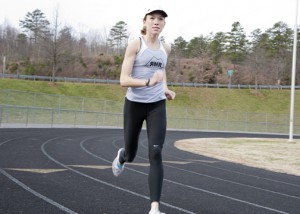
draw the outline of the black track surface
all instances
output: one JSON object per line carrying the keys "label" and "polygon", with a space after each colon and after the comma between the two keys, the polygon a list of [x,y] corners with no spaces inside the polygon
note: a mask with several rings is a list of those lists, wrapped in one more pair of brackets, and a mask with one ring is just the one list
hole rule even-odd
{"label": "black track surface", "polygon": [[[119,129],[0,129],[0,213],[46,214],[50,213],[111,214],[148,214],[150,206],[147,179],[148,170],[147,143],[146,132],[142,132],[137,156],[133,164],[127,164],[124,173],[118,178],[114,177],[111,171],[111,163],[116,155],[118,148],[123,147],[123,131]],[[189,138],[234,137],[288,137],[284,136],[205,132],[168,131],[163,153],[165,175],[161,205],[161,211],[171,214],[189,213],[218,214],[243,214],[300,213],[300,177],[231,163],[179,150],[173,145],[176,140]]]}

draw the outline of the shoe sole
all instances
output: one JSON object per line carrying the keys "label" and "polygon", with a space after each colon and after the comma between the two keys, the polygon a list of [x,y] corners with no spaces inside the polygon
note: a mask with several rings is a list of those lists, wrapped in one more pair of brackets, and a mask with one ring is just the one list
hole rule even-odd
{"label": "shoe sole", "polygon": [[[115,161],[119,161],[120,153],[122,152],[123,148],[122,148],[118,150],[117,156],[114,160],[112,164],[112,169],[113,169],[115,164],[114,165]],[[112,170],[115,177],[118,177],[122,172],[118,174],[115,174],[114,171],[115,170]]]}

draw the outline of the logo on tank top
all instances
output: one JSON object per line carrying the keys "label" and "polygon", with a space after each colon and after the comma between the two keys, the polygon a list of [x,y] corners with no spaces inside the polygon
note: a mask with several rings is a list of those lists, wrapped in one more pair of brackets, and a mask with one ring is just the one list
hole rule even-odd
{"label": "logo on tank top", "polygon": [[164,66],[163,60],[160,58],[159,59],[155,57],[152,57],[150,61],[146,64],[146,67],[151,68],[163,68]]}

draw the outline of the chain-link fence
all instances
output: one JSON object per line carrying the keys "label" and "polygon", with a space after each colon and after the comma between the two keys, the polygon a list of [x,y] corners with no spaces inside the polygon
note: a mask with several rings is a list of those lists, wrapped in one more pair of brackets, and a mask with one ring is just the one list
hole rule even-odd
{"label": "chain-link fence", "polygon": [[95,128],[102,127],[122,127],[122,114],[116,113],[105,113],[88,111],[70,110],[57,109],[45,108],[29,107],[11,106],[0,106],[0,127],[18,127],[22,128],[37,127],[44,128],[49,127],[53,128],[72,127],[72,128],[81,127]]}
{"label": "chain-link fence", "polygon": [[[121,128],[123,125],[123,103],[115,101],[103,100],[88,98],[38,93],[7,90],[0,90],[0,127],[90,127],[94,128],[101,127],[114,127]],[[223,131],[246,132],[273,133],[279,133],[288,134],[289,130],[289,115],[285,114],[254,113],[233,111],[189,108],[184,108],[167,106],[168,129],[195,130],[206,130]],[[300,118],[294,117],[294,134],[300,134]]]}
{"label": "chain-link fence", "polygon": [[3,105],[16,106],[46,108],[59,109],[63,109],[85,111],[109,112],[118,113],[122,112],[123,105],[121,102],[117,102],[108,100],[101,100],[93,98],[88,98],[72,96],[68,96],[52,94],[41,93],[31,92],[26,92],[11,90],[0,90],[0,104]]}

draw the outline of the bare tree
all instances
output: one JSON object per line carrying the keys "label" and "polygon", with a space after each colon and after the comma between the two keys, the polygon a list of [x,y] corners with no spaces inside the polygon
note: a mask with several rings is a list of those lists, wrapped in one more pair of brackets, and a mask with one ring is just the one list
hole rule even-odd
{"label": "bare tree", "polygon": [[50,60],[51,68],[52,80],[54,83],[56,74],[59,69],[58,68],[59,64],[66,60],[68,57],[68,55],[72,54],[72,42],[73,40],[71,34],[71,29],[67,27],[62,27],[62,25],[59,19],[59,8],[58,6],[54,9],[53,14],[53,22],[52,22],[48,36],[45,39],[44,47],[46,51],[46,58]]}
{"label": "bare tree", "polygon": [[16,50],[16,40],[18,33],[16,29],[11,26],[7,23],[3,26],[4,27],[0,26],[0,51],[1,55],[5,55],[9,58],[13,58],[17,55]]}

